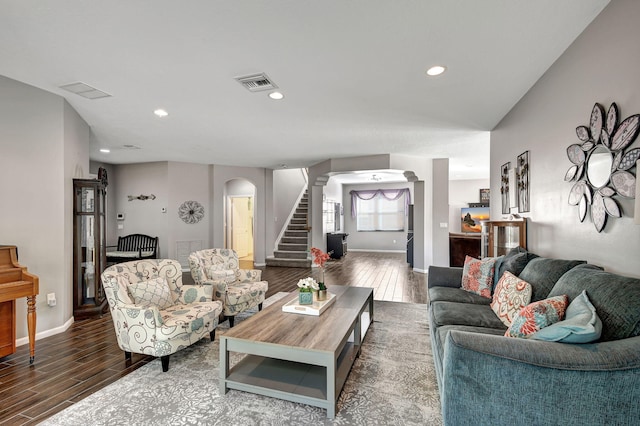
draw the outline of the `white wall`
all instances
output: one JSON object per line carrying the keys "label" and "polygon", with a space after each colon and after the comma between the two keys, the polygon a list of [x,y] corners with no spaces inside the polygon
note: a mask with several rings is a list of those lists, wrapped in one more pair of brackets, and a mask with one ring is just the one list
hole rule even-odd
{"label": "white wall", "polygon": [[275,238],[279,235],[284,227],[288,225],[288,218],[293,208],[297,206],[298,197],[307,184],[305,175],[302,169],[281,169],[273,171],[273,185],[274,203],[273,205]]}
{"label": "white wall", "polygon": [[[179,162],[168,162],[167,191],[167,210],[166,217],[168,225],[167,242],[167,249],[164,256],[173,259],[180,260],[177,251],[177,242],[202,241],[202,249],[211,248],[211,236],[209,231],[212,214],[210,204],[211,182],[209,178],[209,167],[205,165]],[[186,224],[178,215],[178,208],[186,201],[196,201],[204,207],[204,216],[197,224]]]}
{"label": "white wall", "polygon": [[407,231],[393,232],[358,232],[355,219],[351,217],[352,201],[350,191],[355,190],[396,189],[401,189],[406,188],[410,191],[412,203],[414,195],[413,190],[413,183],[406,182],[402,183],[376,183],[356,185],[343,185],[343,194],[342,201],[344,208],[344,232],[349,234],[347,240],[348,250],[386,251],[395,252],[399,252],[406,251],[407,237]]}
{"label": "white wall", "polygon": [[[624,213],[621,219],[610,218],[603,232],[597,233],[589,217],[581,224],[578,219],[578,207],[568,205],[568,198],[572,183],[564,182],[564,176],[570,165],[566,152],[568,145],[579,142],[574,129],[579,125],[588,125],[591,111],[596,102],[608,108],[613,101],[618,104],[622,118],[640,113],[640,93],[638,81],[640,66],[640,2],[632,0],[613,0],[498,125],[491,134],[491,218],[500,218],[500,166],[508,161],[515,163],[516,157],[526,150],[530,151],[531,212],[524,215],[531,219],[528,234],[528,245],[530,250],[542,256],[583,259],[617,273],[640,277],[640,226],[633,224],[633,201],[616,198]],[[640,147],[640,141],[636,140],[633,147]]]}
{"label": "white wall", "polygon": [[[168,206],[169,200],[169,166],[167,162],[143,163],[119,165],[115,167],[115,179],[117,183],[114,188],[108,188],[109,194],[114,194],[116,213],[124,213],[125,219],[115,226],[122,226],[122,229],[117,229],[117,236],[124,236],[137,233],[159,238],[158,257],[163,258],[168,257],[169,251],[168,237],[169,233],[169,210]],[[155,199],[140,200],[136,199],[129,201],[128,196],[137,197],[141,195],[149,196],[154,195]],[[177,216],[177,206],[172,214]],[[161,208],[166,208],[167,212],[163,213]]]}
{"label": "white wall", "polygon": [[[0,243],[18,246],[20,264],[40,277],[40,295],[36,298],[37,333],[61,327],[72,318],[72,180],[77,164],[87,173],[89,168],[88,150],[89,138],[89,127],[61,97],[4,77],[0,77],[0,142],[1,146],[0,165],[0,197],[3,201],[0,210]],[[17,300],[16,332],[19,340],[27,336],[26,313],[26,298]],[[58,298],[58,306],[51,308],[46,305],[46,293],[55,292]]]}
{"label": "white wall", "polygon": [[449,232],[454,233],[461,233],[460,209],[464,207],[468,207],[469,203],[476,203],[480,202],[479,190],[482,188],[490,188],[490,179],[473,179],[469,180],[455,180],[449,181]]}

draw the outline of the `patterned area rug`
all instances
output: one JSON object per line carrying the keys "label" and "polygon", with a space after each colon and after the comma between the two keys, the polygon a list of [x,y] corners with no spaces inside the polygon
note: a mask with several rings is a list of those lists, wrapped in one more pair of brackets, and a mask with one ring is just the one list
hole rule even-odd
{"label": "patterned area rug", "polygon": [[[228,330],[228,321],[218,326],[214,343],[207,338],[171,356],[169,372],[163,374],[159,358],[153,361],[41,423],[48,425],[311,425],[441,425],[440,404],[430,344],[426,305],[375,301],[375,319],[364,340],[360,356],[355,362],[339,398],[337,416],[332,420],[326,419],[326,410],[314,407],[234,390],[220,396],[218,384],[219,335]],[[265,305],[282,297],[287,293],[279,293],[266,300]]]}

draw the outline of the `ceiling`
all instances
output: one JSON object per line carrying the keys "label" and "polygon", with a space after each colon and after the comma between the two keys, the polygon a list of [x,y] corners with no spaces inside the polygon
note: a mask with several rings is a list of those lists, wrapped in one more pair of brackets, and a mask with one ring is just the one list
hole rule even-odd
{"label": "ceiling", "polygon": [[[449,157],[451,179],[489,178],[489,133],[604,7],[609,0],[431,0],[417,1],[359,0],[289,1],[149,0],[127,1],[72,0],[1,0],[0,7],[0,74],[65,97],[92,128],[90,159],[115,164],[156,161],[177,161],[238,166],[277,168],[307,167],[327,159],[391,153],[432,158]],[[271,100],[266,91],[251,93],[234,78],[264,72],[285,96],[282,100]],[[58,88],[72,82],[83,82],[113,96],[90,100]],[[429,78],[424,71],[436,64],[447,66],[445,74]],[[152,111],[163,107],[170,115],[158,119]],[[99,153],[99,148],[110,148],[110,154]]]}

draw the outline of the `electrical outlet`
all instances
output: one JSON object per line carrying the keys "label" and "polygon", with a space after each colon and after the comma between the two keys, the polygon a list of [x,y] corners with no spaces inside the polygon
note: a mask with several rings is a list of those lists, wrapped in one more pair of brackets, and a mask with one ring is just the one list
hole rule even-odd
{"label": "electrical outlet", "polygon": [[57,305],[56,297],[55,293],[48,293],[47,296],[47,302],[48,306],[53,307]]}

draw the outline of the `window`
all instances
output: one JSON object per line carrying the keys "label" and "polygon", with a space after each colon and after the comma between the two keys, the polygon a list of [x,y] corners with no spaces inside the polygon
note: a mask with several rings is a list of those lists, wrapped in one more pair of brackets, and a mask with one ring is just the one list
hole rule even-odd
{"label": "window", "polygon": [[405,193],[395,199],[391,200],[387,199],[383,194],[377,194],[372,198],[367,200],[359,198],[357,200],[357,215],[356,219],[357,227],[357,231],[403,231],[405,227]]}

